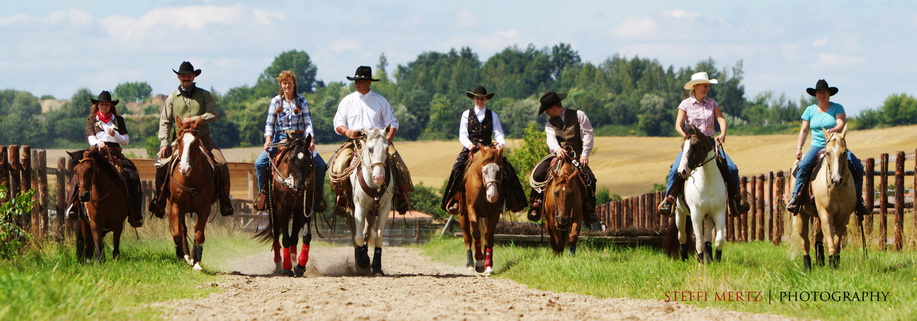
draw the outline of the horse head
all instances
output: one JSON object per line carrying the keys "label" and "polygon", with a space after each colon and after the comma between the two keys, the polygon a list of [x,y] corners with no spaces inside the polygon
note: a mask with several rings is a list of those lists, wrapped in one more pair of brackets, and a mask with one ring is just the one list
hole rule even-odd
{"label": "horse head", "polygon": [[677,169],[677,173],[680,177],[685,179],[689,177],[694,169],[703,165],[707,160],[709,153],[713,150],[713,146],[710,137],[707,136],[694,125],[686,131],[686,136],[682,146],[682,157]]}
{"label": "horse head", "polygon": [[478,158],[475,162],[480,164],[482,181],[484,185],[486,193],[486,200],[492,204],[497,202],[499,198],[499,188],[501,173],[502,147],[494,148],[487,146],[482,146],[474,156]]}
{"label": "horse head", "polygon": [[[197,118],[195,121],[183,122],[180,117],[175,117],[178,135],[177,136],[178,150],[180,154],[180,160],[178,168],[180,173],[184,176],[189,177],[193,163],[190,156],[194,155],[199,156],[201,152],[198,148],[193,148],[193,146],[199,146],[200,144],[198,137],[198,128],[201,122],[201,118]],[[198,156],[194,158],[197,160]]]}
{"label": "horse head", "polygon": [[825,154],[825,163],[828,167],[830,181],[833,186],[837,186],[841,184],[843,177],[847,170],[847,151],[848,153],[845,137],[847,132],[847,128],[845,125],[843,129],[840,133],[832,133],[827,140],[824,150]]}
{"label": "horse head", "polygon": [[[73,169],[74,177],[73,179],[77,180],[77,187],[80,191],[79,198],[81,202],[88,202],[91,198],[91,191],[93,184],[95,184],[95,178],[100,170],[110,173],[110,175],[117,175],[114,168],[99,151],[94,145],[92,148],[81,153],[83,155]],[[80,153],[73,153],[70,155],[79,155]]]}
{"label": "horse head", "polygon": [[382,186],[385,178],[385,165],[387,161],[388,153],[388,141],[386,137],[392,129],[390,125],[383,129],[379,128],[365,129],[365,144],[363,154],[363,161],[364,166],[369,163],[374,183],[378,186]]}
{"label": "horse head", "polygon": [[286,182],[287,186],[296,191],[305,191],[305,185],[309,183],[312,178],[312,173],[314,166],[312,158],[312,154],[309,148],[312,141],[312,135],[307,135],[307,138],[297,138],[292,140],[287,148],[290,149],[286,152],[286,156],[277,167],[282,176],[286,176]]}
{"label": "horse head", "polygon": [[576,211],[583,207],[579,204],[583,195],[577,182],[579,174],[569,161],[563,161],[554,175],[549,192],[553,198],[554,219],[557,229],[562,231],[567,230],[576,219]]}

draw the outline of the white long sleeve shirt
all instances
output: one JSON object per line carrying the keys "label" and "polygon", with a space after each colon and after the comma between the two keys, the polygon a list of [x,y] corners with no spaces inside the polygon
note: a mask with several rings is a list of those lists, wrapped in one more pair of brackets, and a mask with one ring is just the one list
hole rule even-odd
{"label": "white long sleeve shirt", "polygon": [[333,123],[336,132],[338,127],[342,125],[351,130],[358,130],[370,128],[383,128],[390,124],[392,128],[398,128],[399,124],[389,103],[385,98],[371,91],[364,95],[358,92],[354,92],[344,97],[339,104]]}
{"label": "white long sleeve shirt", "polygon": [[[103,130],[95,133],[95,135],[86,137],[90,146],[97,145],[101,142],[117,143],[124,146],[128,145],[130,140],[129,138],[129,134],[122,135],[118,132],[117,125],[117,117],[112,117],[110,121],[107,123],[100,121],[97,116],[96,121]],[[114,136],[108,134],[106,130],[110,128],[114,130]]]}
{"label": "white long sleeve shirt", "polygon": [[[580,110],[576,111],[577,118],[580,128],[580,133],[583,143],[583,148],[582,155],[587,157],[590,155],[594,145],[594,141],[593,128],[586,114]],[[560,146],[557,140],[554,127],[548,122],[546,122],[545,127],[546,137],[546,141],[549,148],[550,152],[555,153]],[[564,121],[564,116],[566,113],[566,108],[559,117]]]}
{"label": "white long sleeve shirt", "polygon": [[[471,149],[474,145],[468,137],[468,116],[469,111],[465,110],[460,118],[459,139],[460,143],[466,148]],[[498,116],[496,112],[491,111],[492,115],[493,129],[493,140],[501,146],[505,145],[505,139],[503,130]],[[483,122],[486,115],[487,108],[480,108],[475,105],[473,109],[479,122]]]}

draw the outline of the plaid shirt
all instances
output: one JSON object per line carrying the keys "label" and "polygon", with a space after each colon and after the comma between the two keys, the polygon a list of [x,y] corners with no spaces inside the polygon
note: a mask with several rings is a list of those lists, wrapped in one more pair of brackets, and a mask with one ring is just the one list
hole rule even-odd
{"label": "plaid shirt", "polygon": [[[265,127],[264,135],[275,137],[277,131],[290,130],[300,130],[304,131],[304,135],[314,135],[309,107],[305,98],[299,95],[296,96],[293,101],[301,108],[298,114],[294,113],[295,106],[287,102],[279,95],[273,98],[269,106],[269,110]],[[275,110],[282,105],[282,110],[280,114],[276,114]]]}

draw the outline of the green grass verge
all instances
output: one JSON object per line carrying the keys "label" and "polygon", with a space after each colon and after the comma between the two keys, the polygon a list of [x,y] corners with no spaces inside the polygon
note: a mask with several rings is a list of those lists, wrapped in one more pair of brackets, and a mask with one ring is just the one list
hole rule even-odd
{"label": "green grass verge", "polygon": [[[556,256],[546,247],[499,245],[494,249],[496,277],[508,278],[531,287],[549,291],[578,293],[604,297],[623,297],[658,300],[675,299],[693,305],[739,311],[776,314],[794,317],[830,320],[917,320],[917,252],[891,252],[871,251],[869,260],[862,259],[862,252],[852,246],[842,256],[841,267],[837,270],[818,267],[809,272],[802,269],[801,256],[795,259],[786,245],[776,247],[768,243],[753,242],[726,244],[723,263],[700,265],[693,259],[684,262],[672,260],[657,250],[650,248],[627,248],[581,244],[575,257]],[[804,291],[837,292],[887,291],[887,301],[858,301],[780,301],[780,292],[789,292],[804,295]],[[421,248],[427,255],[453,265],[464,265],[465,249],[461,239],[435,239]],[[695,292],[693,300],[676,296],[676,292]],[[747,301],[748,295],[755,299],[755,292],[761,292],[761,302]],[[739,293],[746,301],[737,301]],[[716,297],[732,293],[732,297]],[[696,295],[706,295],[705,301]]]}
{"label": "green grass verge", "polygon": [[56,319],[69,320],[156,319],[161,318],[163,307],[154,303],[176,299],[204,296],[217,289],[205,285],[220,279],[218,274],[231,259],[270,248],[251,240],[250,236],[218,231],[208,231],[208,239],[204,246],[203,273],[193,271],[186,263],[175,258],[173,242],[164,232],[155,236],[147,229],[143,234],[143,239],[137,241],[132,229],[122,236],[121,257],[117,260],[111,259],[111,236],[106,239],[106,262],[99,264],[81,264],[76,261],[72,242],[47,242],[35,244],[19,255],[9,260],[0,260],[0,320],[37,320]]}

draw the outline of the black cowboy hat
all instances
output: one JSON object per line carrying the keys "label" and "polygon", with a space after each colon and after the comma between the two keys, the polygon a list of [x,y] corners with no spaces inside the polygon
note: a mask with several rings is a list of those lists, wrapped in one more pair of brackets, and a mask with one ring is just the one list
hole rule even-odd
{"label": "black cowboy hat", "polygon": [[96,99],[90,99],[94,105],[95,104],[101,102],[109,102],[113,104],[111,105],[117,105],[119,102],[119,100],[111,100],[112,97],[109,91],[102,91],[99,95],[98,100]]}
{"label": "black cowboy hat", "polygon": [[541,103],[538,114],[539,115],[552,106],[559,105],[562,100],[567,97],[567,94],[559,94],[553,91],[549,91],[540,98]]}
{"label": "black cowboy hat", "polygon": [[193,66],[190,62],[187,61],[183,61],[185,62],[182,62],[178,71],[177,71],[173,69],[173,72],[177,74],[189,74],[193,73],[195,76],[199,76],[201,73],[201,69],[197,69],[195,70]]}
{"label": "black cowboy hat", "polygon": [[486,89],[482,86],[479,86],[474,89],[474,91],[466,91],[466,95],[470,98],[473,99],[476,97],[483,97],[489,100],[493,97],[495,93],[487,93]]}
{"label": "black cowboy hat", "polygon": [[816,84],[815,88],[808,88],[807,87],[806,92],[812,96],[815,96],[817,91],[820,90],[828,90],[831,96],[835,95],[839,91],[837,87],[829,87],[827,82],[823,79],[819,79]]}
{"label": "black cowboy hat", "polygon": [[347,76],[346,78],[351,81],[360,80],[370,80],[374,82],[380,80],[372,78],[372,71],[371,67],[367,66],[361,66],[356,69],[354,77]]}

